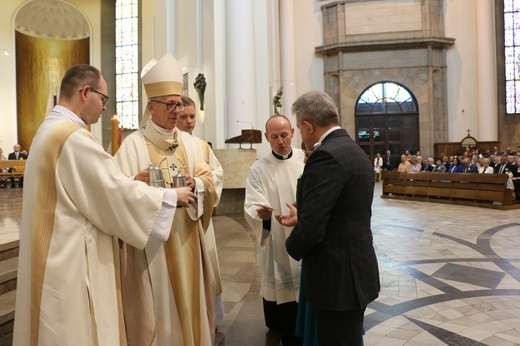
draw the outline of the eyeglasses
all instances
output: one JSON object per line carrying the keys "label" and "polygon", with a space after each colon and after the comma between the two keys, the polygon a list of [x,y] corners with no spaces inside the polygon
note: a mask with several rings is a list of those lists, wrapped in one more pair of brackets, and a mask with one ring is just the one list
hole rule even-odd
{"label": "eyeglasses", "polygon": [[[102,103],[105,107],[109,100],[109,96],[106,95],[93,88],[89,86],[90,90],[91,90],[96,93],[102,97]],[[81,92],[85,89],[83,88],[78,91]]]}
{"label": "eyeglasses", "polygon": [[182,103],[169,102],[165,102],[153,99],[152,98],[151,102],[155,102],[160,103],[166,105],[167,110],[170,111],[175,111],[176,108],[178,108],[180,112],[184,111],[185,107]]}

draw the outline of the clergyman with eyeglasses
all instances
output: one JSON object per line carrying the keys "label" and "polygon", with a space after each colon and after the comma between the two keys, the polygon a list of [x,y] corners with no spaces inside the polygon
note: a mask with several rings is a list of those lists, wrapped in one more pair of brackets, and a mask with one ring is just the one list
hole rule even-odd
{"label": "clergyman with eyeglasses", "polygon": [[[129,343],[137,345],[150,344],[140,339],[143,333],[155,333],[155,345],[213,345],[215,330],[215,283],[204,235],[209,223],[216,197],[211,171],[202,156],[198,154],[198,147],[192,136],[176,128],[177,120],[184,107],[181,101],[183,82],[182,68],[176,59],[169,53],[158,61],[153,60],[143,67],[142,79],[148,100],[146,110],[139,129],[124,139],[115,157],[124,173],[132,179],[148,182],[149,176],[147,169],[150,163],[161,170],[166,188],[174,187],[177,174],[185,175],[188,185],[196,196],[197,203],[187,208],[178,209],[174,218],[170,238],[163,244],[156,242],[145,247],[144,251],[128,246],[125,272],[129,275],[122,282],[123,298]],[[157,322],[154,329],[146,330],[141,321],[134,319],[147,311],[153,311]],[[135,304],[135,292],[151,292],[140,297],[141,305]],[[143,264],[147,270],[131,266],[132,262]]]}
{"label": "clergyman with eyeglasses", "polygon": [[114,158],[106,152],[99,142],[85,127],[98,121],[108,102],[107,84],[97,68],[89,65],[75,65],[68,70],[62,80],[58,103],[40,126],[33,141],[25,170],[16,299],[16,318],[14,328],[14,345],[70,345],[127,344],[125,325],[123,319],[120,288],[120,270],[118,258],[118,239],[141,249],[151,241],[160,243],[169,238],[171,228],[164,225],[173,221],[177,203],[186,206],[195,201],[188,187],[173,190],[159,189],[129,179],[120,171]]}

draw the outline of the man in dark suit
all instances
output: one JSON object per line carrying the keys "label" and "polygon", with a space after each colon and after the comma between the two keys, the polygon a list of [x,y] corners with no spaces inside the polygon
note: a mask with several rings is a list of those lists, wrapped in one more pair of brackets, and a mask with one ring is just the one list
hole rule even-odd
{"label": "man in dark suit", "polygon": [[497,165],[496,160],[496,158],[497,160],[496,155],[492,154],[489,156],[490,162],[489,166],[495,168],[496,164]]}
{"label": "man in dark suit", "polygon": [[386,151],[386,155],[383,160],[383,168],[389,171],[391,171],[394,169],[395,165],[395,161],[391,154],[391,152],[392,151],[388,150]]}
{"label": "man in dark suit", "polygon": [[442,160],[442,164],[446,167],[446,171],[448,171],[449,167],[452,165],[454,158],[455,157],[451,156],[449,158],[446,156],[444,156]]}
{"label": "man in dark suit", "polygon": [[471,158],[465,157],[463,161],[464,165],[462,169],[462,172],[465,173],[478,173],[478,167],[474,164],[472,162],[470,159]]}
{"label": "man in dark suit", "polygon": [[423,163],[421,171],[428,172],[432,172],[434,169],[433,165],[431,163],[429,158],[425,158],[423,161]]}
{"label": "man in dark suit", "polygon": [[497,164],[494,168],[494,173],[501,174],[511,172],[513,171],[514,166],[512,165],[508,162],[508,158],[506,154],[503,154],[500,158],[500,164]]}
{"label": "man in dark suit", "polygon": [[[13,148],[15,152],[9,153],[8,158],[8,160],[26,160],[27,158],[27,152],[23,151],[21,151],[21,147],[19,144],[15,144]],[[23,177],[19,177],[19,187],[23,187]],[[11,182],[11,188],[14,188],[15,186],[14,178],[12,177],[10,178]],[[9,172],[13,172],[13,168],[9,168]]]}
{"label": "man in dark suit", "polygon": [[346,131],[340,128],[337,108],[334,102],[328,95],[318,92],[309,92],[297,99],[292,107],[302,139],[306,146],[314,149],[307,162],[297,188],[297,208],[288,204],[290,215],[276,215],[279,222],[287,226],[295,226],[286,242],[287,251],[296,260],[302,259],[303,290],[308,302],[314,306],[320,345],[361,345],[364,312],[368,303],[377,298],[380,290],[378,266],[371,230],[371,207],[374,189],[373,167],[363,150],[353,141]]}

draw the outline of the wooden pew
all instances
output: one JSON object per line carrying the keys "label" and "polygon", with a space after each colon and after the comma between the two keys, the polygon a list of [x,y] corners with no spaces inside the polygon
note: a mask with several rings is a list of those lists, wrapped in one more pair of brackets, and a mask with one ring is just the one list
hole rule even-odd
{"label": "wooden pew", "polygon": [[[0,179],[9,178],[13,177],[13,178],[17,179],[24,176],[24,172],[26,161],[24,160],[0,160]],[[8,168],[12,168],[15,167],[18,169],[14,169],[13,172],[2,173],[3,170]]]}
{"label": "wooden pew", "polygon": [[507,188],[508,175],[502,174],[449,173],[431,172],[421,172],[417,173],[390,171],[383,171],[382,198],[400,199],[464,205],[502,209],[520,209],[520,204],[513,203],[512,197],[513,191]]}

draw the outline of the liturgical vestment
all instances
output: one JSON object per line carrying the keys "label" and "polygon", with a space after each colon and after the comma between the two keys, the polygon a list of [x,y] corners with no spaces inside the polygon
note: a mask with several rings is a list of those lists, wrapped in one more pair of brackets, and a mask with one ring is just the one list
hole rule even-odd
{"label": "liturgical vestment", "polygon": [[[95,137],[84,128],[85,124],[74,114],[62,106],[56,106],[40,127],[33,141],[25,172],[24,188],[14,335],[14,345],[123,345],[127,344],[121,301],[118,246],[117,237],[138,248],[145,248],[163,203],[163,192],[159,189],[149,187],[139,182],[130,181],[119,169],[113,157],[105,152]],[[176,198],[172,203],[172,211],[166,221],[172,220]]]}
{"label": "liturgical vestment", "polygon": [[273,215],[270,221],[270,231],[262,230],[262,221],[257,215],[256,209],[261,205],[273,207],[273,214],[288,215],[289,210],[285,202],[292,203],[296,202],[296,191],[297,181],[304,169],[304,153],[301,149],[292,148],[292,157],[282,160],[277,158],[271,153],[258,160],[252,165],[246,180],[246,187],[245,206],[246,218],[251,225],[256,234],[261,234],[261,245],[262,253],[261,257],[262,279],[260,295],[267,300],[281,304],[298,300],[300,277],[301,263],[291,258],[288,254],[285,247],[285,242],[293,228],[282,226]]}
{"label": "liturgical vestment", "polygon": [[[143,251],[128,251],[131,256],[144,256],[150,280],[143,280],[142,285],[150,284],[153,295],[153,309],[157,323],[156,336],[153,345],[212,345],[214,340],[215,324],[215,281],[205,242],[204,232],[207,228],[215,200],[215,191],[208,165],[203,160],[191,135],[175,129],[173,135],[165,130],[159,128],[149,119],[142,127],[124,140],[115,157],[122,171],[131,178],[152,163],[161,168],[167,189],[180,168],[184,174],[189,174],[195,178],[197,202],[189,208],[179,208],[175,215],[169,239],[164,243],[150,241]],[[126,282],[130,291],[137,282]]]}

